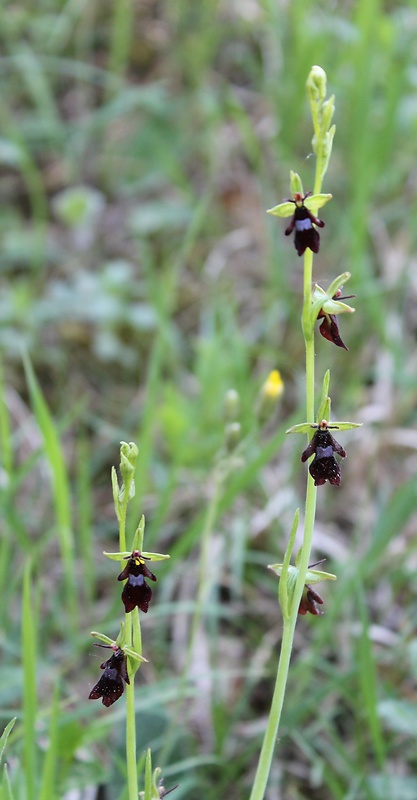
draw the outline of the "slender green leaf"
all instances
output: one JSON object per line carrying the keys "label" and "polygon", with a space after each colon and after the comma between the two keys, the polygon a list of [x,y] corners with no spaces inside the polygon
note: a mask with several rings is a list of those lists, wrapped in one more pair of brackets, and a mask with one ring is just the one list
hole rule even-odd
{"label": "slender green leaf", "polygon": [[37,794],[36,788],[37,780],[36,727],[37,707],[36,653],[37,645],[37,621],[35,609],[35,600],[32,585],[33,578],[31,562],[28,560],[25,567],[23,582],[22,622],[23,693],[24,726],[23,733],[23,744],[27,798],[35,798]]}

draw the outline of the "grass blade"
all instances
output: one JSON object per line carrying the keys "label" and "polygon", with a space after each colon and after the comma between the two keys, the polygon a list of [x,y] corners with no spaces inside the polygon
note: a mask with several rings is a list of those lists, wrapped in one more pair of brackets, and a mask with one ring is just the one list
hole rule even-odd
{"label": "grass blade", "polygon": [[34,610],[34,600],[32,590],[32,566],[30,560],[26,565],[23,580],[22,627],[23,692],[24,729],[23,734],[23,749],[26,785],[26,793],[28,800],[36,797],[36,752],[35,729],[37,710],[36,677],[36,648],[37,622]]}
{"label": "grass blade", "polygon": [[56,428],[29,359],[25,354],[23,361],[33,409],[42,435],[45,454],[50,468],[57,527],[57,533],[63,565],[66,592],[69,606],[72,628],[76,627],[78,615],[78,600],[76,590],[74,551],[74,543],[71,520],[71,504],[69,483],[64,455]]}

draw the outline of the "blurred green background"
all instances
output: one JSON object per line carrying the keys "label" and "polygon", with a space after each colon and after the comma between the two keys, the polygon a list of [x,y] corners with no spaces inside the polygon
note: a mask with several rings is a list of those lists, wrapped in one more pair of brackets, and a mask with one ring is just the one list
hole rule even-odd
{"label": "blurred green background", "polygon": [[[329,94],[336,94],[336,139],[323,190],[334,196],[322,213],[325,223],[313,276],[323,287],[346,269],[353,274],[345,292],[356,294],[356,314],[339,322],[348,353],[317,336],[317,388],[330,367],[333,417],[367,423],[339,437],[348,452],[340,490],[327,485],[320,490],[313,559],[325,557],[338,582],[324,587],[325,617],[300,619],[280,738],[268,789],[268,800],[415,800],[417,712],[416,568],[417,564],[416,300],[417,12],[414,2],[241,0],[106,0],[18,0],[0,5],[0,253],[1,629],[0,700],[2,723],[18,718],[5,752],[9,778],[2,774],[1,799],[124,798],[124,701],[107,710],[87,699],[101,663],[88,635],[92,628],[116,637],[122,609],[113,565],[101,553],[118,547],[109,476],[122,440],[137,442],[140,452],[131,526],[147,515],[146,549],[171,553],[171,561],[157,565],[153,603],[142,626],[147,664],[138,672],[138,753],[151,745],[154,764],[163,766],[166,786],[180,783],[174,797],[237,800],[249,794],[271,697],[281,633],[276,580],[265,566],[281,560],[295,508],[304,504],[306,468],[300,464],[301,440],[283,435],[287,426],[304,420],[303,345],[301,332],[302,263],[283,231],[286,223],[264,213],[289,195],[289,169],[300,172],[306,191],[313,187],[314,163],[305,81],[313,63],[327,70]],[[238,467],[225,482],[210,534],[209,582],[211,593],[181,711],[176,703],[198,577],[200,535],[214,489],[213,470],[224,440],[224,396],[231,387],[239,391],[242,434]],[[270,370],[278,367],[286,389],[273,419],[260,429],[255,418],[258,393]]]}

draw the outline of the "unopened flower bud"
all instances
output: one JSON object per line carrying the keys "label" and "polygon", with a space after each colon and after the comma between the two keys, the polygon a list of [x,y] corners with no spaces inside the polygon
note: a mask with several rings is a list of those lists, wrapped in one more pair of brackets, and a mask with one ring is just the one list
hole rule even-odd
{"label": "unopened flower bud", "polygon": [[322,119],[322,127],[323,133],[328,133],[332,120],[335,109],[335,98],[333,94],[327,101],[323,103],[321,111]]}
{"label": "unopened flower bud", "polygon": [[310,103],[317,103],[321,102],[325,99],[326,93],[327,76],[324,70],[316,65],[311,68],[306,84],[307,93]]}
{"label": "unopened flower bud", "polygon": [[226,392],[224,403],[224,415],[227,422],[232,422],[236,421],[239,416],[240,410],[240,398],[238,393],[235,389],[231,389]]}
{"label": "unopened flower bud", "polygon": [[241,427],[240,423],[236,422],[232,422],[227,424],[225,430],[225,444],[226,450],[230,453],[234,451],[239,443],[241,438]]}
{"label": "unopened flower bud", "polygon": [[138,447],[133,443],[122,442],[120,450],[120,474],[121,472],[123,486],[119,494],[119,502],[122,502],[126,491],[129,500],[133,497],[135,493],[134,478],[136,462],[138,454]]}

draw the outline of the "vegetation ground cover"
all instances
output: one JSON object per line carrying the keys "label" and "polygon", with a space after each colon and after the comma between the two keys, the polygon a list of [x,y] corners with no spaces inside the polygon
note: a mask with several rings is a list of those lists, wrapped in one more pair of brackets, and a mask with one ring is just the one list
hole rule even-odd
{"label": "vegetation ground cover", "polygon": [[[269,706],[281,635],[276,579],[265,566],[281,560],[294,508],[302,502],[306,480],[297,440],[285,439],[285,429],[303,420],[303,352],[299,332],[300,263],[282,223],[264,211],[289,196],[289,168],[298,169],[307,190],[314,173],[305,79],[312,64],[322,64],[337,100],[335,145],[325,187],[335,198],[326,208],[319,278],[322,286],[336,273],[351,271],[356,314],[340,323],[350,352],[346,360],[324,339],[317,342],[317,365],[331,365],[333,408],[338,419],[354,415],[365,427],[344,434],[343,485],[320,492],[314,553],[339,580],[324,587],[325,616],[300,620],[280,741],[268,791],[271,798],[410,800],[416,796],[415,720],[417,659],[415,630],[416,572],[416,360],[415,197],[417,136],[415,5],[363,0],[353,3],[252,1],[76,3],[47,2],[1,5],[0,195],[1,519],[0,581],[2,596],[0,688],[2,724],[17,716],[5,753],[14,798],[67,797],[70,791],[103,786],[101,798],[124,796],[124,708],[101,709],[86,699],[97,678],[98,659],[88,633],[98,627],[117,633],[119,606],[112,565],[101,552],[115,550],[116,530],[109,477],[123,439],[139,446],[133,518],[146,515],[147,549],[170,553],[170,561],[159,564],[153,602],[143,625],[149,663],[141,668],[137,696],[139,752],[149,746],[178,797],[239,798],[249,793]],[[197,588],[200,539],[215,488],[216,465],[224,443],[224,398],[231,387],[240,394],[241,459],[224,484],[212,521],[207,579],[211,592],[182,716],[176,704]],[[260,428],[255,417],[259,391],[270,370],[278,367],[286,387],[274,419]],[[5,775],[1,795],[9,797]]]}

